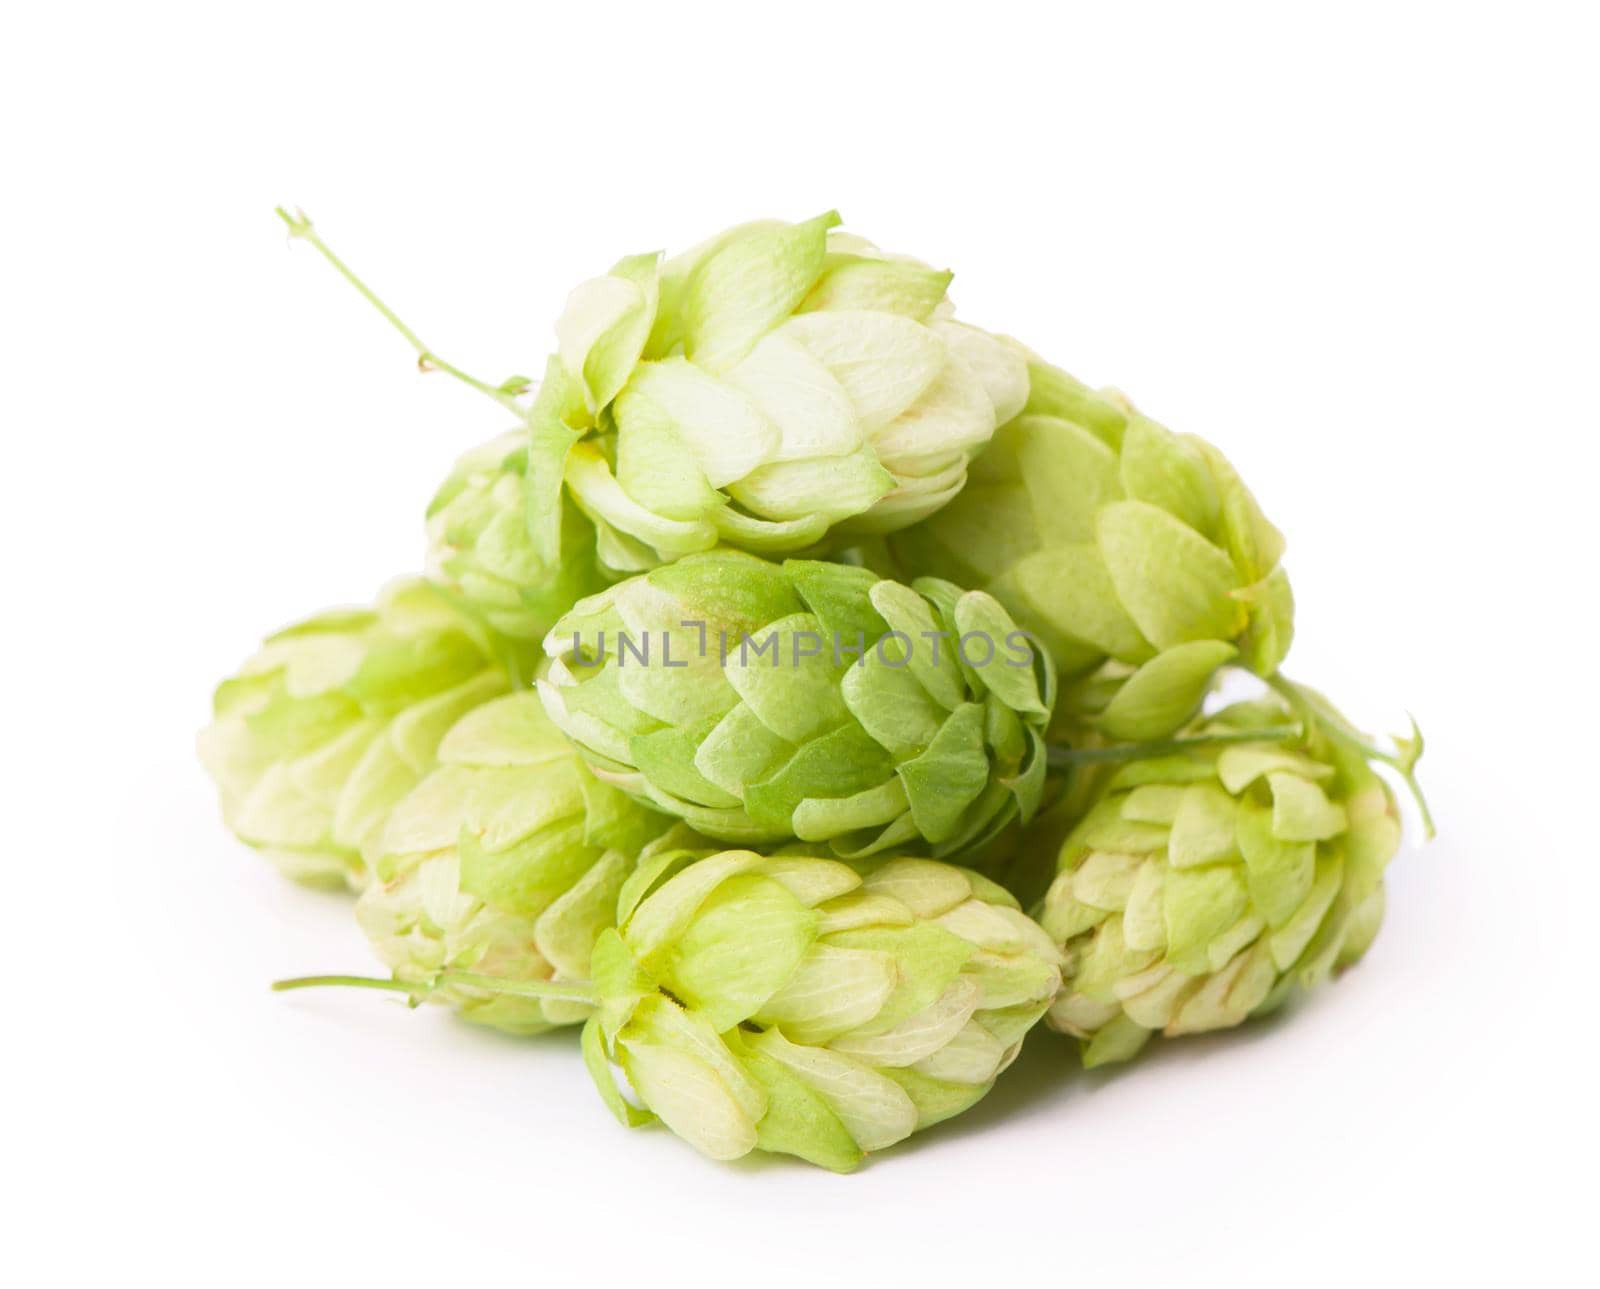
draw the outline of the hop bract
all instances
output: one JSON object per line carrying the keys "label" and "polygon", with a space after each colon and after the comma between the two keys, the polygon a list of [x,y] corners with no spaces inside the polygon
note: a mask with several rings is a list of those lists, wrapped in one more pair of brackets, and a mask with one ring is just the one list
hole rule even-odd
{"label": "hop bract", "polygon": [[[1055,946],[1002,889],[969,871],[929,860],[897,860],[853,867],[831,860],[736,851],[697,859],[668,853],[641,867],[623,890],[617,930],[602,934],[592,958],[598,1010],[584,1031],[584,1052],[601,1093],[625,1123],[657,1118],[709,1157],[730,1160],[756,1149],[787,1153],[841,1171],[918,1130],[959,1113],[983,1097],[1044,1011],[1060,982]],[[643,1112],[623,1096],[619,1078]]]}
{"label": "hop bract", "polygon": [[[1066,682],[1112,660],[1113,698],[1099,715],[1099,726],[1113,739],[1155,739],[1170,733],[1193,716],[1216,668],[1234,659],[1262,676],[1274,673],[1291,643],[1293,608],[1287,577],[1279,564],[1284,542],[1220,452],[1195,436],[1177,436],[1134,410],[1119,394],[1090,391],[1064,373],[1036,360],[1030,367],[1031,392],[1025,413],[1005,427],[973,467],[969,486],[936,516],[889,540],[897,566],[988,591],[1047,645],[1064,679],[1063,707],[1080,700],[1078,689]],[[1103,687],[1087,686],[1081,699],[1091,713]]]}
{"label": "hop bract", "polygon": [[773,564],[740,552],[718,551],[684,558],[586,599],[555,627],[544,645],[552,660],[538,686],[553,720],[581,747],[599,776],[716,839],[752,844],[794,839],[828,843],[837,854],[866,854],[897,846],[926,845],[942,856],[972,848],[1038,806],[1046,770],[1043,732],[1055,694],[1051,666],[992,597],[928,579],[908,588],[856,567],[806,561]]}
{"label": "hop bract", "polygon": [[644,843],[670,823],[593,778],[531,692],[525,691],[492,701],[466,715],[446,735],[438,750],[439,766],[395,807],[384,830],[373,881],[357,903],[357,918],[397,980],[417,987],[418,996],[458,1008],[467,1019],[524,1034],[582,1019],[589,1009],[570,1002],[530,997],[438,980],[447,972],[469,972],[507,982],[588,980],[590,951],[599,932],[613,923],[618,894]]}
{"label": "hop bract", "polygon": [[[1065,953],[1064,988],[1049,1012],[1051,1024],[1086,1040],[1085,1063],[1094,1065],[1128,1058],[1156,1031],[1176,1035],[1231,1026],[1277,1005],[1296,984],[1307,989],[1366,952],[1383,915],[1383,873],[1401,838],[1391,792],[1359,754],[1316,731],[1303,745],[1247,742],[1185,749],[1181,754],[1133,762],[1112,776],[1104,794],[1060,850],[1059,872],[1037,916]],[[1271,702],[1231,707],[1196,728],[1196,736],[1233,735],[1294,719],[1288,708]]]}
{"label": "hop bract", "polygon": [[1027,399],[1026,363],[1013,347],[955,320],[945,294],[951,275],[835,231],[840,218],[832,212],[803,223],[760,222],[736,227],[677,257],[634,255],[574,291],[557,326],[560,353],[547,372],[533,416],[538,547],[546,561],[557,544],[560,481],[600,529],[601,557],[614,566],[638,568],[723,544],[765,554],[797,552],[817,544],[831,530],[883,533],[931,514],[961,491],[969,461]]}
{"label": "hop bract", "polygon": [[516,653],[427,581],[409,578],[387,587],[373,610],[331,611],[279,632],[214,693],[214,721],[198,737],[199,756],[219,787],[225,821],[233,831],[296,880],[321,885],[345,883],[358,890],[366,878],[362,855],[380,835],[392,806],[432,768],[438,743],[459,716],[507,689]]}
{"label": "hop bract", "polygon": [[595,529],[569,502],[563,503],[560,522],[561,556],[559,563],[547,563],[534,548],[525,505],[528,446],[526,433],[516,430],[493,439],[462,455],[427,509],[430,573],[469,602],[496,631],[520,640],[537,642],[574,602],[602,588],[608,580],[597,561]]}

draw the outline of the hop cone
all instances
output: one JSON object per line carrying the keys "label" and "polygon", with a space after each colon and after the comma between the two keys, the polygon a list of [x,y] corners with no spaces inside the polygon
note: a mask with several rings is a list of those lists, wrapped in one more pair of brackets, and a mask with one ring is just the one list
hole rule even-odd
{"label": "hop cone", "polygon": [[467,600],[499,632],[518,640],[537,641],[579,599],[602,588],[606,582],[596,558],[594,529],[568,501],[562,504],[560,532],[562,556],[559,565],[549,565],[537,555],[530,534],[524,501],[528,448],[526,433],[511,432],[483,444],[463,455],[435,496],[427,512],[431,573]]}
{"label": "hop cone", "polygon": [[[1058,874],[1038,913],[1042,925],[1065,950],[1064,989],[1049,1012],[1052,1025],[1086,1040],[1086,1065],[1130,1058],[1154,1030],[1176,1035],[1231,1026],[1277,1005],[1296,984],[1307,989],[1363,954],[1378,930],[1384,909],[1383,870],[1398,846],[1400,831],[1392,795],[1361,755],[1317,732],[1304,746],[1250,742],[1186,749],[1179,755],[1132,763],[1121,769],[1061,850]],[[1196,735],[1233,734],[1294,719],[1285,708],[1271,703],[1235,705],[1198,727]]]}
{"label": "hop cone", "polygon": [[[1175,435],[1136,412],[1117,394],[1090,391],[1064,373],[1035,360],[1030,367],[1031,392],[1025,413],[999,431],[990,449],[975,463],[967,490],[935,516],[889,541],[897,565],[988,591],[1049,649],[1064,680],[1062,707],[1100,711],[1099,726],[1113,739],[1155,739],[1169,734],[1193,716],[1217,667],[1235,658],[1262,676],[1274,672],[1290,645],[1293,597],[1279,562],[1284,542],[1220,452],[1196,437]],[[1109,706],[1094,685],[1075,687],[1066,678],[1082,676],[1114,659]]]}
{"label": "hop cone", "polygon": [[432,768],[438,743],[459,716],[507,689],[510,653],[431,583],[411,578],[387,587],[373,610],[327,612],[276,634],[214,696],[214,720],[198,737],[199,757],[219,787],[225,821],[241,840],[258,849],[290,877],[309,884],[362,886],[366,877],[362,854],[377,840],[392,806]]}
{"label": "hop cone", "polygon": [[581,1019],[588,1013],[582,1005],[439,981],[446,972],[466,972],[510,982],[588,980],[594,938],[614,921],[617,896],[642,844],[669,824],[593,778],[529,690],[477,707],[451,729],[438,749],[439,766],[395,807],[384,831],[374,879],[357,903],[357,918],[396,980],[413,985],[429,1000],[456,1007],[470,1020],[522,1034]]}
{"label": "hop cone", "polygon": [[856,567],[805,561],[772,564],[740,552],[720,551],[684,558],[586,599],[554,628],[545,645],[552,662],[538,685],[552,719],[580,746],[599,776],[714,839],[752,844],[799,838],[851,856],[917,843],[944,855],[971,849],[1038,805],[1046,769],[1042,731],[1053,701],[1054,673],[992,597],[928,579],[906,587]]}
{"label": "hop cone", "polygon": [[[583,1032],[585,1055],[602,1095],[626,1124],[658,1118],[710,1158],[732,1159],[755,1149],[793,1154],[841,1172],[917,1130],[959,1113],[982,1098],[1046,1008],[1060,981],[1055,947],[1003,889],[968,871],[926,859],[852,866],[821,858],[761,856],[741,850],[693,860],[682,853],[663,855],[630,877],[619,906],[619,929],[602,934],[593,954],[598,1010]],[[646,1109],[641,1113],[620,1094],[613,1070]]]}
{"label": "hop cone", "polygon": [[548,562],[558,545],[560,480],[599,528],[602,558],[613,567],[638,569],[721,544],[765,554],[791,553],[813,546],[837,525],[854,532],[887,532],[931,514],[962,489],[968,462],[1027,399],[1026,366],[1018,350],[954,319],[944,292],[952,276],[832,230],[838,216],[832,212],[801,224],[766,222],[736,227],[678,257],[632,256],[574,291],[557,326],[559,356],[552,359],[532,417],[536,488],[530,495],[537,547]]}

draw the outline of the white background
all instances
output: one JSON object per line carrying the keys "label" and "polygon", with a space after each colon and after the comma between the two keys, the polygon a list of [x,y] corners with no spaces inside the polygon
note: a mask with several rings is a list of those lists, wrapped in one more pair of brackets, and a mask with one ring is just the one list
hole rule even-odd
{"label": "white background", "polygon": [[[0,50],[5,627],[5,1156],[15,1284],[148,1272],[165,1283],[856,1283],[1314,1285],[1549,1274],[1578,1254],[1594,1202],[1595,662],[1596,365],[1600,350],[1595,31],[1583,5],[941,6],[342,6],[29,5],[8,15]],[[1163,1046],[1121,1073],[1084,1078],[1064,1041],[1042,1033],[982,1106],[843,1179],[791,1163],[713,1166],[663,1131],[624,1132],[594,1099],[569,1034],[515,1043],[365,994],[268,995],[273,976],[372,966],[344,900],[291,889],[224,833],[191,747],[211,690],[267,630],[327,604],[358,601],[421,559],[420,509],[455,453],[503,426],[496,408],[441,376],[417,376],[405,346],[303,246],[287,248],[271,206],[301,202],[325,234],[443,354],[490,378],[537,370],[567,288],[628,252],[682,245],[742,218],[841,209],[851,229],[953,268],[963,317],[1013,332],[1089,381],[1120,384],[1161,420],[1221,444],[1289,536],[1300,638],[1289,667],[1380,728],[1419,716],[1440,839],[1395,861],[1387,928],[1361,967],[1277,1024]]]}

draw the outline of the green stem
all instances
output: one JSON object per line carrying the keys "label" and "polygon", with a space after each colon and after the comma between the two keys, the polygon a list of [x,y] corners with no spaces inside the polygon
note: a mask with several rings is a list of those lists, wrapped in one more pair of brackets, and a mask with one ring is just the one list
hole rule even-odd
{"label": "green stem", "polygon": [[437,975],[430,984],[411,984],[393,979],[339,974],[316,975],[278,980],[270,986],[274,992],[329,986],[353,987],[403,993],[418,1002],[440,987],[454,985],[478,989],[500,994],[592,1005],[596,1002],[592,988],[585,982],[517,981],[465,971],[445,970]]}
{"label": "green stem", "polygon": [[417,351],[419,369],[423,371],[440,370],[484,394],[521,417],[526,417],[526,410],[516,402],[515,394],[523,391],[512,387],[514,382],[497,387],[469,374],[440,357],[346,265],[317,234],[309,217],[297,209],[292,215],[282,206],[274,208],[288,228],[291,237],[304,240],[316,248],[340,275],[364,297]]}
{"label": "green stem", "polygon": [[1331,739],[1358,752],[1367,759],[1390,767],[1402,778],[1416,803],[1428,838],[1437,836],[1432,814],[1414,769],[1424,750],[1424,740],[1415,718],[1411,718],[1412,732],[1409,737],[1392,737],[1397,750],[1391,752],[1352,725],[1317,693],[1278,674],[1266,680],[1269,686],[1284,697],[1307,722],[1324,732]]}
{"label": "green stem", "polygon": [[327,974],[275,980],[271,986],[272,991],[277,992],[324,986],[345,986],[397,992],[413,995],[418,992],[418,987],[391,979],[349,975]]}
{"label": "green stem", "polygon": [[585,982],[517,981],[465,971],[446,970],[439,976],[438,983],[446,985],[453,984],[514,996],[592,1005],[597,1001],[592,987]]}
{"label": "green stem", "polygon": [[1241,743],[1284,742],[1301,736],[1305,731],[1302,725],[1272,727],[1139,743],[1125,743],[1078,749],[1054,746],[1048,747],[1048,763],[1053,768],[1088,764],[1123,762],[1183,753],[1190,749]]}

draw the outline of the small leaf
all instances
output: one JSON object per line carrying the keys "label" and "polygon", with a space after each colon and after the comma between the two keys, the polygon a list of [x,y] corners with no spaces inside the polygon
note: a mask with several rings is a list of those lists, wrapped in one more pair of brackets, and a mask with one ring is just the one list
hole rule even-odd
{"label": "small leaf", "polygon": [[830,372],[847,393],[863,434],[870,435],[902,414],[931,386],[948,360],[948,350],[936,334],[912,319],[885,312],[829,311],[798,314],[783,323],[778,334],[801,345]]}
{"label": "small leaf", "polygon": [[752,872],[728,878],[704,901],[678,940],[667,983],[686,1004],[701,1014],[719,1034],[751,1016],[778,991],[802,962],[815,936],[817,916],[778,883]]}
{"label": "small leaf", "polygon": [[628,394],[622,402],[619,422],[626,430],[618,435],[616,478],[626,495],[651,512],[672,520],[691,521],[707,518],[726,501],[710,484],[701,465],[680,436],[671,415],[647,397]]}
{"label": "small leaf", "polygon": [[1072,983],[1075,990],[1093,1000],[1108,1003],[1116,1002],[1116,989],[1122,982],[1151,966],[1158,960],[1158,952],[1145,949],[1137,949],[1127,943],[1123,928],[1124,924],[1122,916],[1113,914],[1102,921],[1095,930],[1073,974]]}
{"label": "small leaf", "polygon": [[1139,664],[1150,658],[1155,652],[1123,604],[1100,549],[1090,542],[1047,545],[1021,558],[992,588],[999,597],[1026,606],[1025,621],[1048,628],[1071,642],[1094,647],[1075,656],[1063,653],[1060,644],[1052,647],[1063,674],[1094,663],[1107,654],[1124,663]]}
{"label": "small leaf", "polygon": [[1140,867],[1126,896],[1123,911],[1123,934],[1130,948],[1137,950],[1160,950],[1165,948],[1165,926],[1162,903],[1164,894],[1166,867],[1155,859],[1147,859]]}
{"label": "small leaf", "polygon": [[1315,876],[1310,892],[1289,920],[1271,933],[1267,940],[1273,961],[1280,971],[1287,972],[1292,968],[1312,939],[1339,893],[1343,876],[1343,863],[1339,857],[1324,855],[1317,858]]}
{"label": "small leaf", "polygon": [[1281,567],[1274,569],[1261,586],[1249,607],[1249,625],[1239,643],[1243,663],[1259,676],[1267,677],[1275,673],[1289,651],[1293,638],[1294,605],[1293,594],[1286,574]]}
{"label": "small leaf", "polygon": [[692,1054],[649,1042],[627,1042],[621,1050],[621,1066],[639,1096],[671,1130],[709,1158],[721,1160],[737,1159],[756,1147],[758,1139],[756,1125],[742,1109],[710,1065]]}
{"label": "small leaf", "polygon": [[1163,907],[1167,936],[1166,960],[1189,974],[1202,974],[1209,970],[1209,947],[1211,941],[1235,924],[1248,906],[1248,893],[1245,878],[1239,867],[1232,865],[1209,865],[1201,868],[1172,869],[1166,877]]}
{"label": "small leaf", "polygon": [[915,262],[845,255],[828,257],[831,262],[800,307],[800,312],[823,310],[867,310],[900,314],[923,322],[942,300],[953,275]]}
{"label": "small leaf", "polygon": [[690,924],[702,903],[724,881],[759,865],[762,857],[750,851],[726,851],[689,865],[650,894],[635,910],[625,929],[629,948],[644,969],[653,971],[669,960],[676,940]]}
{"label": "small leaf", "polygon": [[948,711],[953,711],[965,701],[966,694],[951,640],[938,638],[946,634],[926,600],[911,588],[892,581],[881,581],[872,586],[869,596],[873,606],[902,638],[887,642],[874,653],[873,665],[902,665],[908,668],[935,701]]}
{"label": "small leaf", "polygon": [[1226,554],[1168,512],[1142,501],[1113,502],[1100,511],[1097,528],[1099,544],[1119,598],[1145,637],[1159,649],[1202,639],[1232,640],[1245,626],[1245,612],[1231,594],[1238,585],[1237,574]]}
{"label": "small leaf", "polygon": [[696,462],[713,488],[722,488],[776,458],[781,440],[778,429],[743,392],[715,379],[684,359],[671,358],[640,364],[616,401],[615,414],[620,446],[638,427],[667,425]]}
{"label": "small leaf", "polygon": [[1347,829],[1348,821],[1344,808],[1332,802],[1318,785],[1295,774],[1281,771],[1268,774],[1268,780],[1273,796],[1273,833],[1280,839],[1286,841],[1320,841],[1337,835]]}
{"label": "small leaf", "polygon": [[808,609],[821,621],[830,645],[837,640],[842,660],[855,661],[889,628],[871,603],[870,590],[881,578],[868,569],[819,561],[790,559],[784,562],[783,571]]}
{"label": "small leaf", "polygon": [[[1018,659],[1007,651],[1008,640],[1019,630],[1017,624],[994,597],[979,591],[970,591],[961,595],[953,607],[957,639],[954,643],[960,658],[967,658],[976,671],[983,688],[996,695],[1011,709],[1028,716],[1049,718],[1050,710],[1041,694],[1034,664],[1018,665]],[[1045,667],[1050,665],[1046,654]]]}
{"label": "small leaf", "polygon": [[777,621],[744,639],[731,652],[722,674],[765,727],[789,742],[798,743],[838,726],[848,719],[848,710],[840,691],[840,673],[831,656],[831,643],[824,638],[819,620],[804,612]]}
{"label": "small leaf", "polygon": [[907,858],[884,862],[866,875],[864,886],[869,893],[893,897],[919,918],[934,920],[972,897],[972,883],[963,871],[951,865],[923,859]]}
{"label": "small leaf", "polygon": [[712,372],[725,372],[746,356],[755,344],[801,304],[821,273],[826,253],[826,231],[840,222],[837,212],[829,212],[803,223],[792,225],[755,225],[738,232],[694,268],[685,287],[683,305],[685,353],[692,361]]}
{"label": "small leaf", "polygon": [[917,1127],[916,1107],[896,1083],[854,1059],[826,1049],[803,1046],[789,1042],[779,1030],[773,1029],[748,1037],[747,1045],[777,1061],[821,1097],[864,1152],[881,1149],[905,1138]]}
{"label": "small leaf", "polygon": [[1030,414],[1039,414],[1062,419],[1087,430],[1113,450],[1120,445],[1129,415],[1125,407],[1104,394],[1090,389],[1065,372],[1036,359],[1029,364],[1030,391],[1026,411]]}
{"label": "small leaf", "polygon": [[814,945],[778,991],[768,998],[754,1017],[762,1026],[780,1025],[796,1043],[823,1043],[866,1023],[878,1014],[894,991],[897,975],[893,958],[880,952],[840,948],[823,942]]}
{"label": "small leaf", "polygon": [[975,800],[989,783],[989,766],[983,743],[984,721],[983,707],[969,702],[952,713],[923,753],[899,765],[896,771],[906,789],[910,812],[922,837],[935,845],[953,835],[967,806]]}
{"label": "small leaf", "polygon": [[983,1000],[982,989],[974,982],[961,976],[929,1006],[903,1020],[891,1029],[869,1036],[847,1033],[835,1038],[830,1045],[833,1049],[856,1057],[876,1067],[914,1065],[934,1055],[956,1038]]}
{"label": "small leaf", "polygon": [[1151,1031],[1138,1025],[1126,1016],[1119,1016],[1100,1029],[1086,1047],[1082,1059],[1085,1070],[1132,1059],[1143,1047],[1148,1040]]}
{"label": "small leaf", "polygon": [[1150,863],[1142,856],[1096,851],[1088,856],[1073,872],[1072,893],[1075,899],[1092,907],[1120,913],[1127,904],[1137,879]]}
{"label": "small leaf", "polygon": [[1217,669],[1237,655],[1237,648],[1225,641],[1203,640],[1168,648],[1138,668],[1120,687],[1098,720],[1102,729],[1112,738],[1131,741],[1155,740],[1169,736],[1183,726],[1198,711]]}
{"label": "small leaf", "polygon": [[1247,869],[1251,901],[1274,930],[1283,927],[1309,894],[1315,875],[1316,847],[1314,842],[1289,840],[1279,837],[1273,828],[1273,809],[1249,800],[1241,801],[1238,822],[1238,841]]}
{"label": "small leaf", "polygon": [[933,742],[947,716],[946,711],[934,702],[909,668],[882,664],[875,655],[867,654],[844,674],[840,689],[844,703],[870,736],[896,757],[916,756]]}
{"label": "small leaf", "polygon": [[1179,437],[1149,419],[1138,415],[1130,418],[1122,443],[1120,458],[1121,478],[1127,497],[1160,507],[1200,534],[1211,534],[1220,510],[1220,501],[1203,459]]}
{"label": "small leaf", "polygon": [[857,1167],[865,1155],[824,1099],[779,1062],[735,1036],[741,1059],[752,1076],[764,1086],[768,1097],[768,1110],[757,1125],[759,1149],[770,1152],[790,1154],[843,1174]]}
{"label": "small leaf", "polygon": [[1234,799],[1215,784],[1200,783],[1185,787],[1173,822],[1168,847],[1169,862],[1176,868],[1187,868],[1237,858],[1236,827],[1237,805]]}
{"label": "small leaf", "polygon": [[607,405],[623,387],[639,359],[654,322],[658,297],[657,272],[660,256],[656,253],[625,258],[606,276],[583,282],[570,294],[556,328],[562,365],[573,379],[582,383],[589,412],[596,413]]}
{"label": "small leaf", "polygon": [[817,516],[831,524],[863,513],[895,488],[895,479],[865,444],[842,455],[809,457],[757,466],[742,479],[728,485],[728,494],[752,514],[775,521],[797,522]]}
{"label": "small leaf", "polygon": [[772,775],[747,787],[744,794],[746,807],[753,818],[793,834],[793,818],[802,801],[848,798],[882,785],[894,773],[894,764],[888,754],[853,721],[805,743]]}
{"label": "small leaf", "polygon": [[982,384],[994,410],[994,419],[997,426],[1003,425],[1017,417],[1026,405],[1029,395],[1026,357],[1020,346],[974,327],[948,319],[938,319],[931,324],[931,329],[944,340],[953,361],[964,364]]}
{"label": "small leaf", "polygon": [[827,942],[838,947],[882,952],[894,956],[897,970],[897,984],[893,995],[872,1021],[856,1028],[862,1034],[886,1031],[908,1017],[928,1007],[947,990],[976,951],[970,943],[937,925],[914,923],[907,926],[878,926],[829,934]]}
{"label": "small leaf", "polygon": [[613,1074],[613,1067],[605,1051],[603,1038],[598,1020],[591,1017],[582,1030],[581,1046],[585,1065],[603,1102],[621,1124],[627,1127],[641,1126],[655,1118],[650,1112],[638,1110],[623,1097]]}
{"label": "small leaf", "polygon": [[528,460],[523,479],[523,509],[534,554],[547,567],[558,567],[562,559],[562,516],[561,493],[567,459],[582,433],[566,420],[576,401],[581,405],[581,393],[562,369],[559,357],[551,356],[542,384],[529,414]]}

